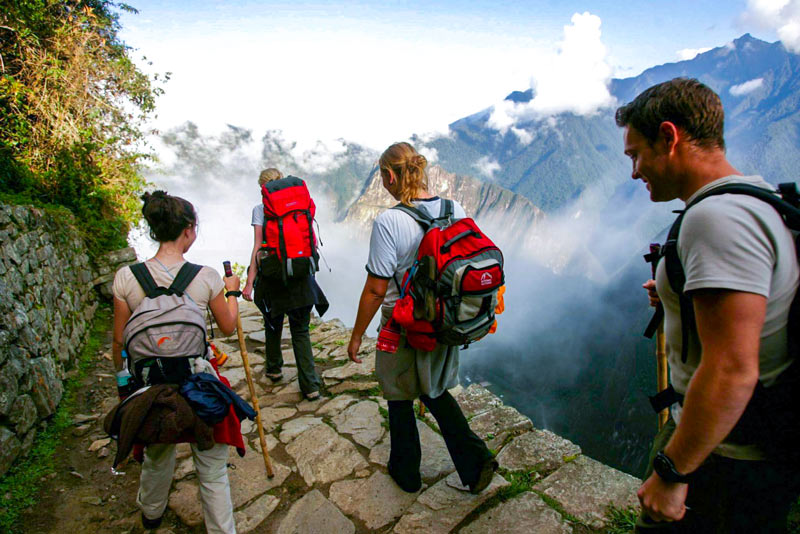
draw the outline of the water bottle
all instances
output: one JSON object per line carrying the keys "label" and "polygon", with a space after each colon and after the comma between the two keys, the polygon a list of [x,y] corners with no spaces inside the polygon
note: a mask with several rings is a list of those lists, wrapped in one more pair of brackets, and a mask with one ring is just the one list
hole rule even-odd
{"label": "water bottle", "polygon": [[393,318],[390,318],[380,331],[378,337],[376,346],[377,350],[393,354],[398,350],[401,334],[400,327]]}
{"label": "water bottle", "polygon": [[116,378],[118,394],[121,399],[130,395],[135,389],[135,385],[131,374],[128,369],[126,360],[127,358],[127,354],[125,350],[122,351],[123,364],[123,368],[116,373]]}

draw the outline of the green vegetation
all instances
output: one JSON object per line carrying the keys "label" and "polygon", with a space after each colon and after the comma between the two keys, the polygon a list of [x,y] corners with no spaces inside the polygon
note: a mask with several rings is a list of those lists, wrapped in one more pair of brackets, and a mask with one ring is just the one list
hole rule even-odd
{"label": "green vegetation", "polygon": [[73,425],[72,414],[78,408],[76,396],[83,379],[90,367],[96,365],[96,355],[103,342],[105,334],[111,329],[111,311],[107,305],[98,308],[88,339],[77,361],[77,373],[65,383],[64,395],[55,413],[49,421],[47,428],[36,437],[32,450],[24,459],[19,459],[0,481],[0,532],[12,534],[20,531],[19,518],[23,510],[36,503],[36,499],[43,477],[55,472],[55,453],[62,443],[62,435]]}
{"label": "green vegetation", "polygon": [[143,123],[154,110],[156,97],[163,91],[155,83],[167,80],[156,75],[152,79],[140,71],[131,60],[131,49],[119,39],[119,10],[136,11],[125,4],[104,0],[20,0],[12,2],[4,1],[0,10],[0,202],[63,206],[75,215],[91,255],[126,246],[128,228],[139,219],[138,195],[145,185],[139,170],[148,156],[144,151]]}
{"label": "green vegetation", "polygon": [[379,406],[379,412],[383,419],[382,423],[381,421],[381,426],[387,430],[388,432],[389,428],[389,415],[388,410],[384,408]]}
{"label": "green vegetation", "polygon": [[577,524],[584,524],[581,520],[567,512],[560,503],[545,493],[541,491],[533,491],[538,495],[539,495],[546,504],[557,512],[566,520],[572,523]]}
{"label": "green vegetation", "polygon": [[523,471],[511,471],[504,469],[499,469],[499,474],[511,484],[503,488],[498,492],[499,500],[506,501],[518,495],[527,491],[532,491],[534,484],[540,479],[539,475],[535,470]]}
{"label": "green vegetation", "polygon": [[607,526],[604,531],[607,534],[626,534],[634,532],[634,529],[639,512],[632,508],[621,509],[611,504],[607,509],[605,514],[608,520]]}

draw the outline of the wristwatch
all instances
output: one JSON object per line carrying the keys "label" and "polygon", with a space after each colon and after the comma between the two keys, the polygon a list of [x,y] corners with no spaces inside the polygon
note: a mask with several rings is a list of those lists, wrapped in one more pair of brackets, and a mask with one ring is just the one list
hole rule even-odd
{"label": "wristwatch", "polygon": [[227,298],[231,296],[235,296],[237,298],[241,296],[242,294],[242,292],[238,290],[230,290],[232,291],[227,291],[225,294],[225,298]]}
{"label": "wristwatch", "polygon": [[690,476],[679,472],[676,468],[674,463],[663,451],[659,451],[656,455],[653,461],[653,466],[654,470],[664,481],[672,483],[689,483]]}

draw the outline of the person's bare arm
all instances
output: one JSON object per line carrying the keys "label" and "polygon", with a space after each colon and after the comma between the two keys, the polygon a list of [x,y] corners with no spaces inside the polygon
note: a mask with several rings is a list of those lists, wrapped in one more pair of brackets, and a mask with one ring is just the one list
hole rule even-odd
{"label": "person's bare arm", "polygon": [[[701,290],[692,293],[698,333],[702,350],[701,361],[688,386],[680,421],[664,452],[674,463],[679,472],[690,473],[697,469],[701,464],[732,430],[744,411],[754,391],[759,375],[759,344],[766,313],[767,298],[751,293],[723,290]],[[656,520],[668,521],[681,519],[685,512],[686,484],[667,483],[654,473],[639,490],[639,497],[646,512]]]}
{"label": "person's bare arm", "polygon": [[124,328],[132,313],[126,302],[114,296],[113,303],[114,307],[113,324],[112,353],[113,363],[116,371],[122,370],[123,366],[122,352],[123,348],[123,334]]}
{"label": "person's bare arm", "polygon": [[225,288],[209,302],[209,307],[220,330],[226,336],[231,335],[235,330],[237,325],[238,309],[238,303],[236,297],[232,296],[226,299],[224,295],[226,291],[233,291],[238,290],[240,282],[238,276],[234,275],[229,277],[224,277]]}
{"label": "person's bare arm", "polygon": [[257,225],[252,228],[254,228],[254,241],[249,264],[247,270],[247,277],[245,286],[242,291],[242,295],[245,300],[252,301],[252,295],[253,287],[258,268],[256,264],[256,255],[261,243],[260,241],[262,237],[262,225]]}
{"label": "person's bare arm", "polygon": [[348,354],[351,360],[357,363],[361,363],[361,361],[357,356],[361,344],[362,338],[373,317],[380,307],[384,299],[388,286],[389,280],[368,275],[360,299],[355,324],[352,331],[350,341],[348,347]]}
{"label": "person's bare arm", "polygon": [[760,337],[765,318],[767,299],[763,296],[745,292],[704,290],[695,292],[693,297],[698,333],[702,349],[701,362],[688,387],[680,423],[664,452],[675,462],[677,470],[687,473],[694,471],[729,433],[741,416],[754,391],[759,375],[759,353]]}

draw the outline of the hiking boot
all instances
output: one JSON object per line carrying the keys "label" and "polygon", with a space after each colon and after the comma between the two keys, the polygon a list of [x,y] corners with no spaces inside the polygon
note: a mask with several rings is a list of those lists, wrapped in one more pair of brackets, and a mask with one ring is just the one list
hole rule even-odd
{"label": "hiking boot", "polygon": [[477,494],[484,490],[492,481],[494,473],[498,468],[499,464],[493,457],[485,461],[481,469],[478,479],[474,483],[469,485],[470,493]]}
{"label": "hiking boot", "polygon": [[149,519],[145,516],[143,511],[141,516],[143,528],[146,530],[155,530],[160,526],[162,522],[163,516],[155,519]]}

